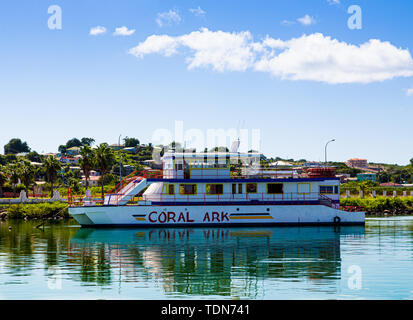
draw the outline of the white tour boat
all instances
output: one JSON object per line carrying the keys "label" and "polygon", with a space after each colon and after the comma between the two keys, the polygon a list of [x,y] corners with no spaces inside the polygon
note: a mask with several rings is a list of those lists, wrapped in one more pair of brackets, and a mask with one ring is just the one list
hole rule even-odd
{"label": "white tour boat", "polygon": [[334,168],[326,167],[283,170],[279,168],[272,169],[255,167],[251,163],[260,159],[261,154],[232,152],[226,153],[184,153],[168,152],[162,158],[163,170],[146,170],[129,175],[110,193],[105,196],[104,200],[94,198],[90,196],[79,198],[69,195],[69,214],[81,225],[87,227],[118,226],[141,227],[237,226],[300,225],[350,225],[365,224],[365,214],[358,208],[347,208],[340,205],[340,179],[335,177]]}

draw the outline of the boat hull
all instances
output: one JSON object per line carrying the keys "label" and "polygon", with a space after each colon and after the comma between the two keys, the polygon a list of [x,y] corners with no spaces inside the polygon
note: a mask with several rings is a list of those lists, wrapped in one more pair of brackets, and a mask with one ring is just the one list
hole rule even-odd
{"label": "boat hull", "polygon": [[136,205],[138,206],[111,206],[73,207],[69,208],[69,213],[81,226],[88,227],[178,227],[219,226],[242,226],[295,225],[362,225],[365,221],[365,212],[348,212],[322,205],[246,205],[242,206],[232,205],[212,205],[170,206]]}

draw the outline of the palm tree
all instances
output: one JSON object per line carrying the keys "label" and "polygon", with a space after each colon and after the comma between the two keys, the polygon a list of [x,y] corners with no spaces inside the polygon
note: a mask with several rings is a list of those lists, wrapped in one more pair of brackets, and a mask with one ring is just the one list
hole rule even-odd
{"label": "palm tree", "polygon": [[115,156],[112,149],[105,143],[101,143],[103,144],[100,144],[96,151],[96,167],[99,172],[100,172],[101,176],[100,178],[101,188],[102,199],[104,199],[104,179],[105,175],[111,168],[115,161]]}
{"label": "palm tree", "polygon": [[13,186],[13,191],[15,197],[16,194],[16,189],[18,184],[20,180],[20,168],[18,164],[16,163],[11,163],[7,166],[7,170],[9,175],[9,179],[10,181]]}
{"label": "palm tree", "polygon": [[45,159],[44,164],[46,176],[51,185],[51,197],[53,197],[53,185],[57,178],[58,171],[61,169],[61,165],[59,161],[55,158],[53,156],[49,156],[49,157]]}
{"label": "palm tree", "polygon": [[0,165],[0,197],[4,196],[3,195],[3,187],[6,182],[7,182],[8,178],[6,172],[6,168]]}
{"label": "palm tree", "polygon": [[34,182],[35,173],[35,169],[34,166],[31,165],[29,161],[22,161],[20,164],[20,169],[21,167],[20,173],[22,182],[25,186],[25,190],[27,195],[29,194],[29,189],[30,185]]}
{"label": "palm tree", "polygon": [[95,162],[95,152],[92,148],[87,145],[86,145],[82,147],[81,146],[80,153],[82,157],[79,163],[85,177],[86,182],[85,180],[86,189],[88,189],[89,185],[90,171],[93,170]]}

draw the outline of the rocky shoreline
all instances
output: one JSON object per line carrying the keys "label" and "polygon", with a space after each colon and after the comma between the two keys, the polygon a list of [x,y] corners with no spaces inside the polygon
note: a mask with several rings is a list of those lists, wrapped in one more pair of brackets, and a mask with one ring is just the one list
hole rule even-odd
{"label": "rocky shoreline", "polygon": [[378,217],[384,216],[382,217],[391,216],[409,216],[413,215],[413,211],[405,208],[401,209],[396,208],[396,209],[380,211],[380,212],[372,210],[366,210],[365,212],[366,216],[380,216]]}

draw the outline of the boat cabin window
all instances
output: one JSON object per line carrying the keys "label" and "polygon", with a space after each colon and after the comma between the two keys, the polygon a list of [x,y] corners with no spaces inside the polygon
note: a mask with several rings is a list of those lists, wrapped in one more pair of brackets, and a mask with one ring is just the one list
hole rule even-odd
{"label": "boat cabin window", "polygon": [[183,195],[193,195],[197,193],[197,188],[196,184],[180,184],[179,189],[180,194]]}
{"label": "boat cabin window", "polygon": [[175,170],[183,170],[183,164],[181,163],[176,163],[175,166]]}
{"label": "boat cabin window", "polygon": [[218,195],[223,194],[223,184],[207,184],[206,187],[206,193],[210,195]]}
{"label": "boat cabin window", "polygon": [[[236,194],[237,192],[237,184],[232,184],[232,194]],[[240,182],[238,185],[238,194],[242,194],[242,185]]]}
{"label": "boat cabin window", "polygon": [[320,186],[320,193],[323,194],[338,194],[338,186]]}
{"label": "boat cabin window", "polygon": [[311,188],[311,184],[309,183],[297,183],[297,193],[302,195],[309,194],[310,194]]}
{"label": "boat cabin window", "polygon": [[169,184],[168,187],[168,194],[170,195],[174,195],[175,193],[175,185],[171,184]]}
{"label": "boat cabin window", "polygon": [[175,193],[175,185],[173,184],[164,184],[162,190],[162,194],[174,195]]}
{"label": "boat cabin window", "polygon": [[247,183],[246,186],[246,192],[249,193],[257,193],[257,183]]}
{"label": "boat cabin window", "polygon": [[283,187],[283,183],[268,183],[267,186],[267,193],[270,194],[283,194],[284,192]]}

